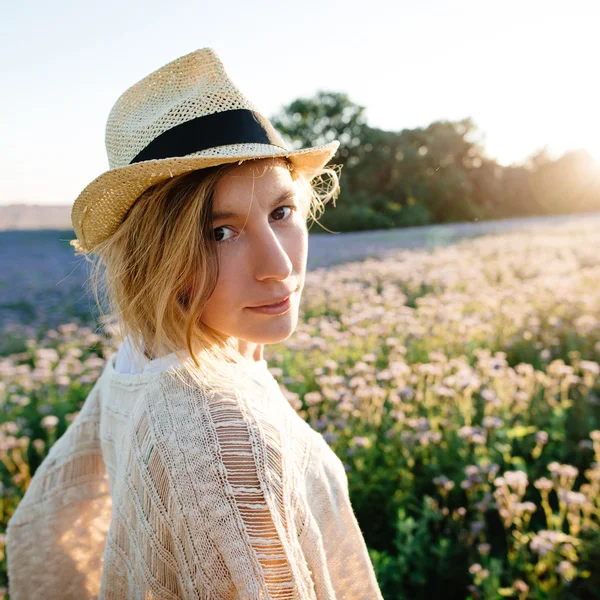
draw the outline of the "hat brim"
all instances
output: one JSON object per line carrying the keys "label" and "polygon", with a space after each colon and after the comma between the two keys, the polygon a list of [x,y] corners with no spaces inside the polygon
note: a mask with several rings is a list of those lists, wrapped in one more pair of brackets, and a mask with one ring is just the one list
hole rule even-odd
{"label": "hat brim", "polygon": [[218,165],[240,161],[264,158],[289,157],[295,167],[303,172],[311,179],[335,155],[340,143],[336,140],[327,144],[295,151],[283,150],[279,147],[266,144],[240,144],[218,147],[192,155],[165,159],[145,161],[107,171],[88,184],[75,200],[71,213],[72,223],[77,239],[70,242],[79,252],[88,253],[99,243],[105,240],[116,231],[131,206],[140,195],[150,187],[164,180],[187,172]]}

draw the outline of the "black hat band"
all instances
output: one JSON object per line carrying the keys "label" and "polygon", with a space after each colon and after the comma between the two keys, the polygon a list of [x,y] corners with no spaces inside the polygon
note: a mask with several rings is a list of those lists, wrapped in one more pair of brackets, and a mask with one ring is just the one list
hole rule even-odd
{"label": "black hat band", "polygon": [[282,146],[282,140],[269,122],[265,117],[254,111],[246,109],[233,109],[198,117],[177,125],[165,131],[153,140],[131,160],[129,164],[145,161],[184,156],[217,146],[246,143],[255,143],[272,145],[280,147],[284,151],[289,150]]}

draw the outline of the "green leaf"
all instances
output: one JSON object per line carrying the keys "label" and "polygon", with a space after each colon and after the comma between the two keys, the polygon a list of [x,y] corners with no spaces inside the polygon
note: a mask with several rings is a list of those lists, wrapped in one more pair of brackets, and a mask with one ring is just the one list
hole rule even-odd
{"label": "green leaf", "polygon": [[526,436],[537,432],[538,428],[535,426],[517,426],[512,428],[507,431],[507,437],[511,439],[522,438]]}
{"label": "green leaf", "polygon": [[518,456],[513,456],[515,457],[511,457],[511,464],[514,466],[518,467],[522,467],[522,471],[526,469],[526,462],[523,458]]}
{"label": "green leaf", "polygon": [[513,597],[515,594],[515,590],[512,589],[514,588],[499,588],[498,590],[498,594],[503,597]]}

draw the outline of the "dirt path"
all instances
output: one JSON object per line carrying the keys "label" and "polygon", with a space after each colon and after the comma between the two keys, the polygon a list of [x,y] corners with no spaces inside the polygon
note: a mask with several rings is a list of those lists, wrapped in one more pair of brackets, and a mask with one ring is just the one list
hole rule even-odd
{"label": "dirt path", "polygon": [[[539,216],[533,217],[437,225],[386,230],[332,234],[327,232],[309,236],[308,270],[373,257],[381,256],[396,249],[423,248],[431,248],[435,246],[451,244],[460,240],[483,235],[528,229],[532,227],[568,224],[584,220],[588,223],[592,220],[600,226],[600,212],[583,214]],[[312,224],[312,230],[321,229],[318,225]]]}

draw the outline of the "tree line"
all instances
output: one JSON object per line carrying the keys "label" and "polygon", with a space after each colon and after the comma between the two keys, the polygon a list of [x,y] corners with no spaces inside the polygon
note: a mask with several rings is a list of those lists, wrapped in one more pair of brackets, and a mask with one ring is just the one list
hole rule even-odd
{"label": "tree line", "polygon": [[[546,148],[537,151],[522,164],[503,166],[487,156],[477,136],[478,130],[471,118],[454,121],[435,121],[425,128],[405,129],[399,132],[369,127],[364,114],[365,108],[352,102],[346,93],[319,91],[313,98],[297,98],[270,119],[293,149],[323,144],[338,138],[341,146],[330,164],[341,164],[341,195],[336,208],[327,210],[319,220],[325,227],[340,231],[370,230],[444,223],[553,214],[582,213],[600,210],[600,166],[586,150],[571,151],[556,159],[551,158]],[[343,203],[344,210],[336,210]]]}

